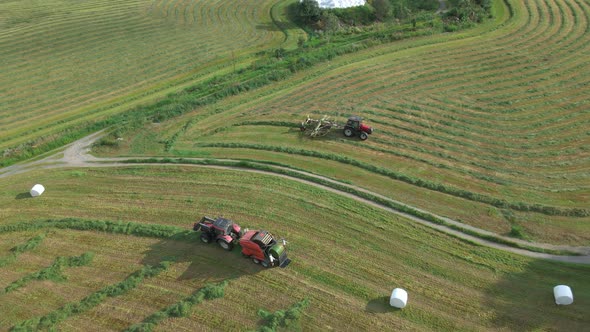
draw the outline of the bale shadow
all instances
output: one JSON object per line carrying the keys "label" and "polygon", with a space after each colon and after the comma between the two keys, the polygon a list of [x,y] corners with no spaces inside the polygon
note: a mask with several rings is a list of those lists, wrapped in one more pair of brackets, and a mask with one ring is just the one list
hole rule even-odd
{"label": "bale shadow", "polygon": [[20,193],[15,196],[15,198],[16,200],[32,198],[31,194],[29,193],[31,192],[23,192],[25,193]]}
{"label": "bale shadow", "polygon": [[368,302],[365,308],[365,312],[372,313],[382,313],[395,312],[401,310],[401,309],[393,307],[389,304],[390,297],[388,296],[383,296],[376,298]]}
{"label": "bale shadow", "polygon": [[206,244],[199,241],[198,236],[190,235],[191,236],[182,235],[160,241],[152,246],[145,253],[141,263],[148,265],[155,265],[162,261],[172,261],[176,263],[189,263],[187,268],[177,280],[198,279],[210,279],[221,280],[254,274],[264,270],[261,266],[255,264],[249,259],[242,257],[241,253],[241,249],[238,245],[231,251],[226,251],[214,243],[210,244]]}

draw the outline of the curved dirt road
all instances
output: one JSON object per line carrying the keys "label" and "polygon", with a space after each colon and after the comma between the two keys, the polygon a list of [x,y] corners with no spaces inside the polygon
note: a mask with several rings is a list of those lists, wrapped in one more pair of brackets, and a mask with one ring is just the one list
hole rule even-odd
{"label": "curved dirt road", "polygon": [[[578,247],[529,242],[506,237],[447,218],[402,203],[370,191],[307,172],[277,166],[273,168],[287,170],[342,186],[346,186],[392,202],[406,206],[421,212],[427,213],[443,220],[449,225],[454,225],[483,236],[491,236],[517,244],[552,250],[562,250],[576,253],[580,256],[566,256],[535,252],[502,244],[464,233],[447,226],[437,224],[355,195],[327,186],[295,177],[266,171],[227,166],[203,165],[185,164],[185,166],[219,169],[223,169],[259,173],[286,178],[320,188],[355,200],[370,205],[459,238],[465,239],[478,244],[530,257],[565,262],[583,264],[590,264],[590,247]],[[160,165],[177,166],[183,164],[125,163],[129,158],[98,158],[89,154],[90,146],[103,135],[103,132],[97,132],[68,145],[60,152],[52,154],[47,157],[29,162],[15,165],[0,169],[0,178],[26,172],[37,169],[45,169],[71,167],[115,167],[145,165]],[[189,160],[203,160],[200,158],[183,158]],[[236,160],[222,159],[225,161],[238,161]]]}

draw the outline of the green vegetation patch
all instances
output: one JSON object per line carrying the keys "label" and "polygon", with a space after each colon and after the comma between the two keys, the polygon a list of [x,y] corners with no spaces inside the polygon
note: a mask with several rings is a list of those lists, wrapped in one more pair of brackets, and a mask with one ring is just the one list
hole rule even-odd
{"label": "green vegetation patch", "polygon": [[75,303],[69,303],[61,308],[41,317],[32,318],[21,322],[12,327],[10,331],[31,331],[45,329],[51,330],[55,328],[58,323],[74,315],[82,313],[98,305],[108,297],[115,297],[124,294],[140,285],[145,278],[153,277],[157,275],[168,268],[171,263],[165,261],[155,266],[145,266],[140,270],[133,273],[120,283],[108,286],[86,297],[80,301]]}
{"label": "green vegetation patch", "polygon": [[45,234],[40,234],[30,239],[24,243],[11,248],[10,253],[8,256],[0,258],[0,267],[3,267],[15,261],[19,255],[25,252],[30,251],[38,247],[42,242],[45,237]]}
{"label": "green vegetation patch", "polygon": [[164,319],[176,317],[186,317],[190,314],[192,307],[206,300],[221,298],[225,295],[224,291],[229,281],[224,281],[216,284],[208,284],[196,291],[190,296],[159,311],[147,317],[141,323],[135,324],[124,331],[130,332],[146,332],[153,331],[156,326]]}
{"label": "green vegetation patch", "polygon": [[8,293],[22,287],[31,281],[36,280],[42,280],[63,281],[68,278],[63,273],[63,269],[69,267],[75,267],[84,266],[90,264],[94,256],[93,252],[87,252],[80,256],[64,257],[57,257],[51,265],[37,272],[30,274],[11,283],[4,288],[4,293]]}
{"label": "green vegetation patch", "polygon": [[263,324],[259,327],[258,331],[263,332],[274,332],[281,328],[299,328],[299,320],[304,310],[308,307],[310,303],[309,299],[305,299],[294,304],[286,310],[278,310],[274,312],[270,312],[264,309],[259,309],[258,314],[263,319]]}

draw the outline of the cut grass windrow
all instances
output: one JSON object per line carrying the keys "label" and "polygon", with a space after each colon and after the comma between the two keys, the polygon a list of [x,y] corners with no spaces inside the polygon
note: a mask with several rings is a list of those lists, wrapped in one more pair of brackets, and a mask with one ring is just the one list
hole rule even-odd
{"label": "cut grass windrow", "polygon": [[304,310],[308,307],[310,303],[309,299],[305,299],[294,304],[286,310],[278,310],[274,312],[269,312],[263,309],[259,309],[258,314],[263,319],[263,324],[259,327],[258,331],[263,332],[272,332],[276,331],[280,328],[299,328],[298,322]]}
{"label": "cut grass windrow", "polygon": [[158,324],[165,319],[176,317],[187,317],[191,312],[192,307],[206,300],[221,298],[225,295],[225,288],[229,282],[226,280],[216,284],[208,284],[196,291],[190,296],[159,311],[145,318],[142,322],[131,326],[124,331],[129,332],[148,332],[153,331]]}
{"label": "cut grass windrow", "polygon": [[108,297],[115,297],[124,294],[140,285],[144,279],[156,276],[161,272],[167,269],[172,262],[164,261],[155,266],[146,266],[130,275],[123,281],[106,287],[86,297],[78,302],[73,303],[69,303],[62,307],[46,315],[26,320],[19,323],[12,327],[10,331],[34,331],[43,329],[54,330],[58,323],[70,317],[84,312],[100,304]]}
{"label": "cut grass windrow", "polygon": [[10,249],[10,253],[8,256],[0,258],[0,267],[3,267],[15,261],[19,255],[25,252],[30,251],[38,247],[41,243],[45,237],[45,234],[40,234],[30,239],[26,242],[22,244],[16,246]]}
{"label": "cut grass windrow", "polygon": [[29,230],[52,228],[58,228],[80,230],[89,230],[109,233],[131,235],[146,237],[163,238],[168,238],[174,236],[185,236],[190,237],[191,233],[182,228],[168,225],[150,224],[145,224],[129,222],[94,220],[86,220],[71,218],[57,220],[53,219],[38,221],[34,221],[11,224],[0,225],[0,233],[15,232]]}
{"label": "cut grass windrow", "polygon": [[69,267],[76,267],[89,265],[95,255],[89,251],[80,256],[64,257],[61,256],[56,258],[54,262],[49,266],[39,271],[23,277],[9,284],[3,291],[5,294],[24,286],[31,281],[36,280],[42,280],[63,281],[67,279],[63,273],[63,269]]}

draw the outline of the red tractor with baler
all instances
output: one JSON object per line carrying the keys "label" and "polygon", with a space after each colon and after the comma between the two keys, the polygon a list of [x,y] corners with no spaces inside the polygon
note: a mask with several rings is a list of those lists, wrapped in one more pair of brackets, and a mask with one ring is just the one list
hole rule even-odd
{"label": "red tractor with baler", "polygon": [[242,249],[242,256],[252,258],[253,263],[260,264],[264,267],[271,267],[278,266],[282,268],[286,267],[291,261],[287,256],[286,246],[287,242],[283,239],[277,240],[270,232],[263,230],[253,230],[243,229],[237,224],[230,220],[223,218],[214,219],[206,216],[192,226],[194,231],[201,231],[200,240],[205,243],[217,242],[223,249],[230,251],[233,249],[234,245],[239,243]]}

